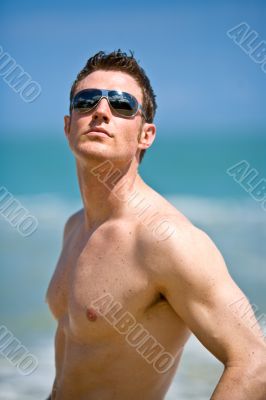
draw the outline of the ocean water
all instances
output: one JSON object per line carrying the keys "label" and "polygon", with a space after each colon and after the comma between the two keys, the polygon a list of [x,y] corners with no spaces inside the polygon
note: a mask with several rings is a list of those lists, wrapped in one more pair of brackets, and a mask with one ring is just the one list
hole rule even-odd
{"label": "ocean water", "polygon": [[[1,161],[6,167],[2,172],[2,183],[38,221],[38,229],[31,236],[23,237],[0,215],[1,256],[0,305],[0,325],[4,325],[38,360],[38,367],[32,374],[25,376],[8,360],[0,356],[0,400],[28,400],[45,399],[50,391],[54,377],[53,340],[55,325],[44,300],[46,290],[61,248],[63,226],[69,215],[81,207],[75,175],[75,165],[67,146],[60,140],[45,139],[25,140],[12,138],[1,140]],[[260,203],[255,201],[226,173],[226,169],[244,158],[265,178],[266,172],[264,156],[265,150],[265,140],[260,138],[237,140],[194,140],[182,138],[179,142],[176,140],[161,142],[152,154],[145,156],[141,170],[143,178],[197,225],[208,233],[222,252],[231,275],[257,308],[257,315],[266,314],[266,245],[266,212],[262,210]],[[221,375],[223,367],[202,345],[193,335],[185,349],[178,372],[166,396],[166,400],[205,400],[209,399]]]}

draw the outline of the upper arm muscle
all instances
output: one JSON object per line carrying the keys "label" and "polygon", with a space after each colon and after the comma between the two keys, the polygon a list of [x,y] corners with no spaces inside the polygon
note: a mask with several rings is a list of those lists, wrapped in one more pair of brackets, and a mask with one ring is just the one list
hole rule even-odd
{"label": "upper arm muscle", "polygon": [[[252,350],[263,343],[261,333],[247,299],[231,277],[227,269],[222,256],[216,247],[206,234],[194,227],[190,227],[183,235],[181,239],[177,236],[170,241],[169,260],[161,279],[167,300],[176,312],[184,321],[201,342],[221,361],[225,364],[231,361],[236,361],[252,357]],[[240,310],[232,306],[241,298],[251,310],[249,316],[253,317],[255,325],[252,330],[241,315]]]}

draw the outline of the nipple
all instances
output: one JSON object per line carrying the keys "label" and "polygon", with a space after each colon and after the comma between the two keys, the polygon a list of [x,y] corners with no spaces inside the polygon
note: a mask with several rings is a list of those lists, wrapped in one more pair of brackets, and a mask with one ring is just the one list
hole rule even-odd
{"label": "nipple", "polygon": [[96,321],[97,319],[97,315],[93,308],[88,308],[86,312],[86,317],[87,315],[88,320],[92,321]]}

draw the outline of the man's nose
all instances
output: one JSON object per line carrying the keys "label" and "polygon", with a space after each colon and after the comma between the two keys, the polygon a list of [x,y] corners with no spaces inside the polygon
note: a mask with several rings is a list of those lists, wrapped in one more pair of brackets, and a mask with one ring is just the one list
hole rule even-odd
{"label": "man's nose", "polygon": [[92,116],[93,119],[101,118],[105,120],[105,121],[109,121],[111,117],[112,113],[107,99],[106,98],[102,98],[97,105],[93,111],[93,115]]}

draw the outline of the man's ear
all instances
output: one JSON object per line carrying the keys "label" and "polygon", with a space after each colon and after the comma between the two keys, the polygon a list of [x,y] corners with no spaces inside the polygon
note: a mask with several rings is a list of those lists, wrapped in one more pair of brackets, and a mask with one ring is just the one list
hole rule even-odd
{"label": "man's ear", "polygon": [[138,138],[139,148],[142,149],[148,149],[152,144],[156,136],[156,127],[154,124],[148,123],[144,123],[140,130]]}
{"label": "man's ear", "polygon": [[69,139],[70,131],[71,120],[71,116],[66,115],[65,117],[64,115],[64,131],[67,138]]}

